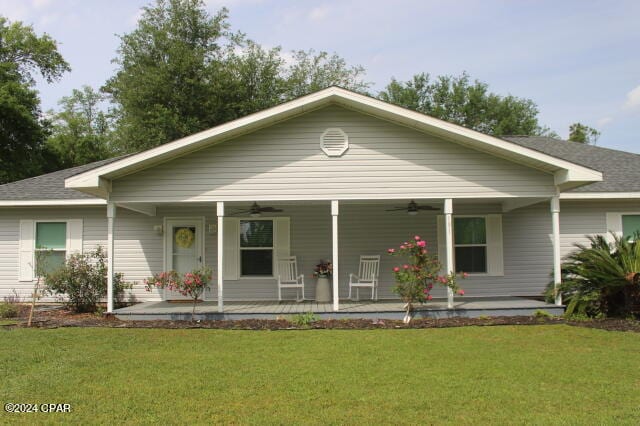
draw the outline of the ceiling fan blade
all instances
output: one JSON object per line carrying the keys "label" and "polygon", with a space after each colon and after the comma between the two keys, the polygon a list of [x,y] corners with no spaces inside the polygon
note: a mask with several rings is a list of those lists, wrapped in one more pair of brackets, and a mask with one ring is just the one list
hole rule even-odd
{"label": "ceiling fan blade", "polygon": [[237,211],[229,213],[229,216],[234,216],[247,214],[251,212],[251,210],[239,210],[241,211]]}
{"label": "ceiling fan blade", "polygon": [[391,209],[387,209],[386,211],[400,211],[407,210],[407,208],[405,207],[395,207]]}
{"label": "ceiling fan blade", "polygon": [[440,209],[440,208],[429,206],[417,206],[417,209],[422,210],[435,211],[439,211]]}
{"label": "ceiling fan blade", "polygon": [[278,209],[273,207],[261,207],[260,210],[262,212],[283,212],[283,210],[282,209]]}

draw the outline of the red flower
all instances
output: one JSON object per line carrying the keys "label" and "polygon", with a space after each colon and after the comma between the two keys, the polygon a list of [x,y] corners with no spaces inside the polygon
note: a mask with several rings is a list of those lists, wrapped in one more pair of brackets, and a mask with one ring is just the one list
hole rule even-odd
{"label": "red flower", "polygon": [[462,296],[465,294],[465,291],[461,289],[459,291],[458,289],[458,294]]}
{"label": "red flower", "polygon": [[399,273],[400,269],[399,267],[395,267],[394,266],[393,271],[397,273],[398,271]]}

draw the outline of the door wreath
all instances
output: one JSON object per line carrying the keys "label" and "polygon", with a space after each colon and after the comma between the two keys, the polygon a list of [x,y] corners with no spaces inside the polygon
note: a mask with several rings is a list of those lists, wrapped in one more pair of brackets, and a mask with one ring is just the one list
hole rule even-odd
{"label": "door wreath", "polygon": [[178,247],[184,248],[188,248],[192,246],[195,236],[193,231],[189,228],[181,228],[176,231],[175,236],[175,242]]}

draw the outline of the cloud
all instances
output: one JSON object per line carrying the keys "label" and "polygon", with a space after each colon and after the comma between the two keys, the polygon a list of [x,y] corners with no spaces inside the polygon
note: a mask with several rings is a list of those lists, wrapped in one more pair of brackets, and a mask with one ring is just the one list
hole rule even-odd
{"label": "cloud", "polygon": [[602,118],[598,119],[596,123],[599,128],[603,127],[611,122],[614,119],[611,117],[604,117]]}
{"label": "cloud", "polygon": [[312,21],[318,22],[319,21],[323,20],[327,16],[329,12],[329,8],[325,5],[317,7],[316,7],[311,10],[308,15],[308,18]]}
{"label": "cloud", "polygon": [[632,108],[640,106],[640,85],[639,85],[633,89],[629,92],[627,94],[627,99],[624,106],[627,108]]}

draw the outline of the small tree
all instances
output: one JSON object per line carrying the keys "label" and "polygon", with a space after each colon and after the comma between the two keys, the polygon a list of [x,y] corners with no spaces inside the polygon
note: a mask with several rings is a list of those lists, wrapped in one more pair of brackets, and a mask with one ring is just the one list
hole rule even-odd
{"label": "small tree", "polygon": [[[69,256],[61,267],[50,273],[45,274],[45,288],[48,293],[67,295],[67,305],[75,312],[95,312],[100,299],[107,296],[107,278],[108,270],[106,262],[106,255],[102,247],[98,246],[94,251],[84,254],[77,253]],[[125,289],[131,288],[131,285],[125,282],[122,273],[114,274],[114,295],[117,301],[122,302]]]}
{"label": "small tree", "polygon": [[[403,321],[408,324],[411,320],[411,314],[416,303],[424,303],[433,299],[431,293],[435,283],[444,286],[460,295],[464,295],[464,291],[457,286],[457,276],[454,272],[446,275],[440,275],[441,264],[436,257],[427,250],[427,242],[416,235],[412,241],[407,241],[400,245],[398,249],[392,248],[388,249],[388,253],[393,256],[400,255],[405,257],[407,261],[404,265],[393,267],[396,283],[393,291],[399,295],[405,304],[406,313]],[[460,273],[460,277],[467,278],[467,273]]]}
{"label": "small tree", "polygon": [[212,269],[205,267],[189,272],[181,276],[173,270],[156,274],[144,280],[147,292],[155,288],[160,289],[167,289],[171,291],[176,291],[184,296],[189,297],[193,300],[193,306],[191,320],[195,320],[195,312],[197,301],[204,291],[209,288],[208,284],[212,276]]}

